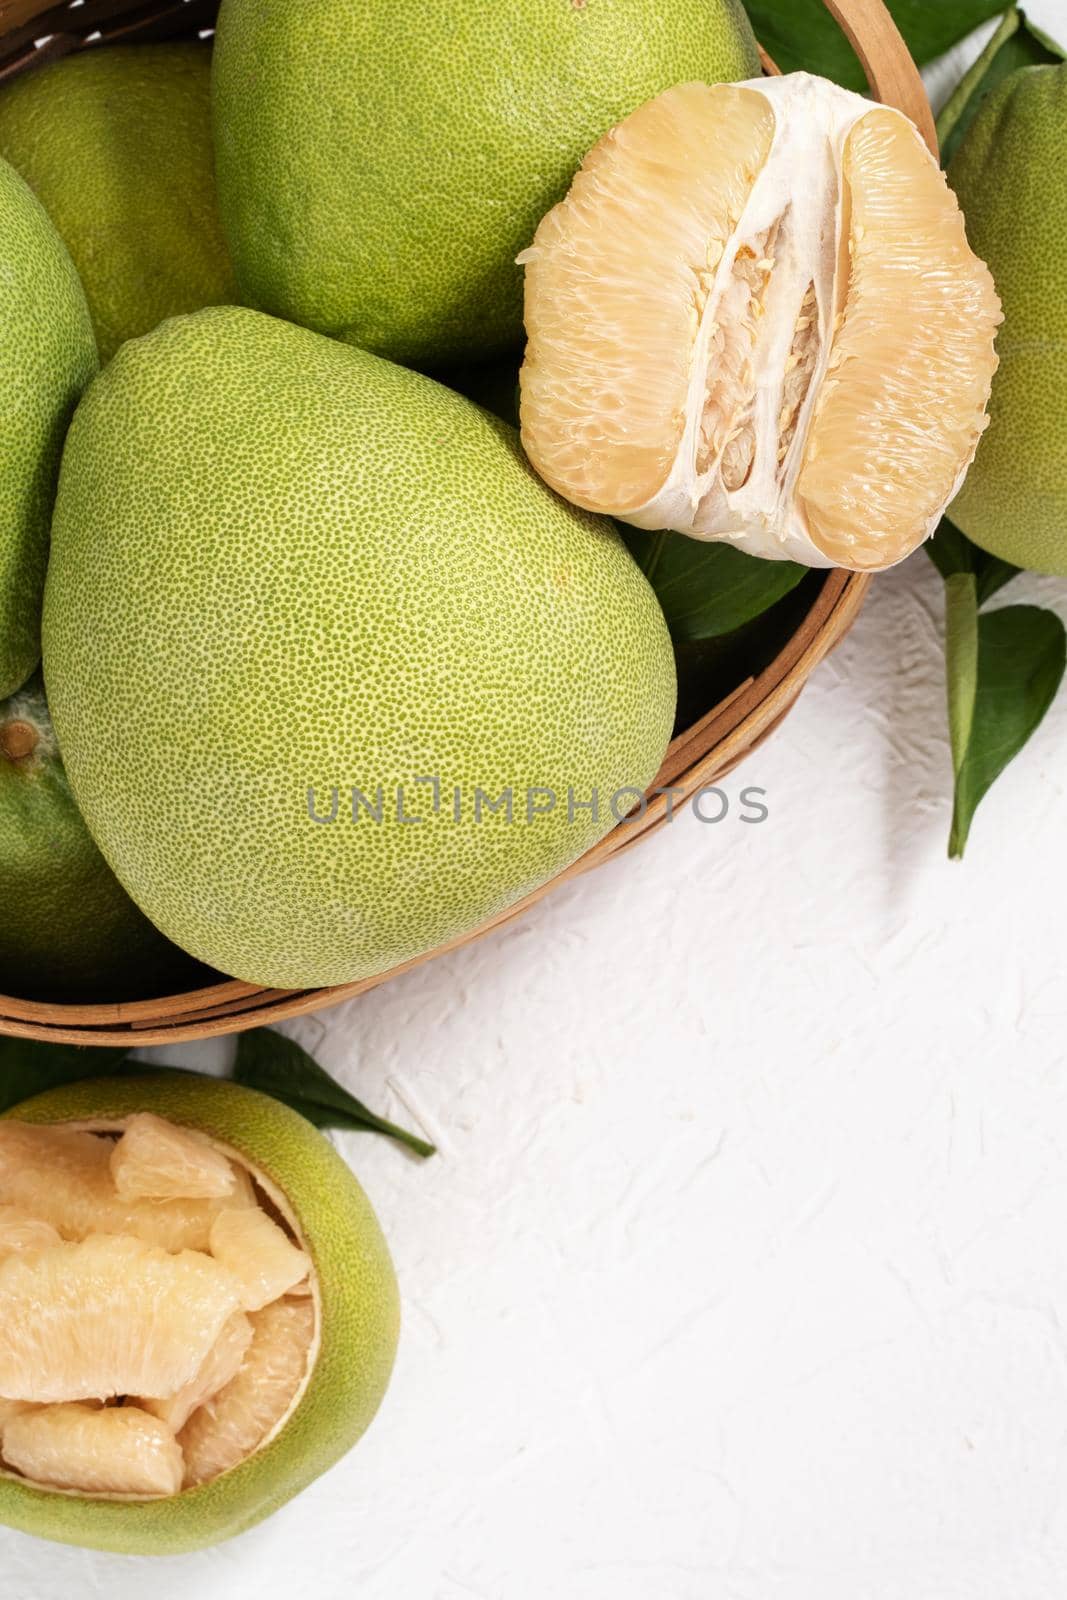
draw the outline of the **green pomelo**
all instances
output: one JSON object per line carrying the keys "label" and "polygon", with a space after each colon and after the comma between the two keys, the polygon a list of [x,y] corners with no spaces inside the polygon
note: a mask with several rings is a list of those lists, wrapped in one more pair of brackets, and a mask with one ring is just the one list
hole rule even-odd
{"label": "green pomelo", "polygon": [[163,1072],[128,1078],[88,1080],[47,1092],[12,1108],[5,1116],[34,1124],[73,1124],[101,1131],[116,1128],[135,1113],[148,1111],[223,1142],[284,1196],[304,1248],[312,1258],[319,1289],[319,1346],[305,1390],[280,1431],[266,1445],[214,1480],[166,1498],[138,1502],[49,1490],[0,1474],[0,1523],[52,1540],[129,1554],[176,1554],[204,1547],[244,1531],[291,1499],[353,1446],[369,1425],[386,1390],[394,1360],[399,1324],[398,1292],[386,1242],[362,1188],[330,1143],[305,1119],[274,1100],[233,1083],[180,1072]]}
{"label": "green pomelo", "polygon": [[989,424],[963,487],[950,508],[950,517],[978,546],[1020,567],[1067,575],[1067,151],[1067,64],[1023,69],[1012,74],[989,97],[969,127],[947,173],[961,203],[972,247],[989,265],[1003,303],[1004,321],[997,338],[1000,366],[993,383]]}
{"label": "green pomelo", "polygon": [[[670,640],[655,596],[608,522],[566,506],[529,469],[512,428],[427,377],[255,312],[230,307],[175,320],[123,348],[86,395],[67,441],[57,505],[45,613],[45,678],[72,789],[100,847],[133,899],[178,945],[238,978],[287,989],[341,983],[377,973],[471,929],[565,866],[614,824],[610,802],[626,785],[641,791],[655,775],[671,731],[676,689]],[[356,788],[376,811],[352,802]]]}
{"label": "green pomelo", "polygon": [[67,250],[38,200],[17,173],[0,159],[0,424],[4,443],[0,465],[0,698],[6,698],[27,680],[40,659],[40,613],[48,549],[48,533],[63,438],[79,396],[97,367],[97,353],[84,291]]}
{"label": "green pomelo", "polygon": [[218,215],[214,180],[210,106],[210,51],[202,45],[169,43],[105,48],[71,56],[20,76],[0,91],[0,152],[32,186],[67,244],[85,286],[102,360],[107,360],[124,340],[148,332],[166,317],[237,298]]}
{"label": "green pomelo", "polygon": [[129,899],[95,846],[71,796],[39,678],[35,678],[0,706],[0,921],[0,992],[23,999],[57,1003],[89,1003],[139,999],[211,983],[213,976],[166,940]]}
{"label": "green pomelo", "polygon": [[294,6],[290,0],[222,0],[215,46],[214,104],[220,205],[241,288],[248,303],[406,363],[424,365],[515,349],[522,336],[522,279],[514,258],[531,240],[543,213],[564,196],[584,154],[607,129],[651,96],[680,81],[748,78],[760,71],[753,35],[738,0],[456,0],[440,7],[409,0],[382,5],[336,0]]}

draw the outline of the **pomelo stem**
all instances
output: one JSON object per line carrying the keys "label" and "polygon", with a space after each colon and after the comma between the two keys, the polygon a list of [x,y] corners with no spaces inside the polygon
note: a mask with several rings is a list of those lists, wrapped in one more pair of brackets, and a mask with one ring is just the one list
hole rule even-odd
{"label": "pomelo stem", "polygon": [[30,723],[16,718],[0,725],[0,751],[8,760],[17,761],[25,759],[33,754],[37,747],[39,740],[38,730]]}

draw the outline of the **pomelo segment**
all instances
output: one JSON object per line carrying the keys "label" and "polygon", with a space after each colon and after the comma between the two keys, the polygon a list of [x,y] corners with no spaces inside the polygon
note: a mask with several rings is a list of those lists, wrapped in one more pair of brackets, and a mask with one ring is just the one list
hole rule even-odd
{"label": "pomelo segment", "polygon": [[2,1446],[2,1441],[5,1428],[12,1419],[28,1411],[38,1408],[31,1402],[0,1398],[0,1446]]}
{"label": "pomelo segment", "polygon": [[111,1152],[110,1168],[117,1192],[122,1199],[224,1198],[234,1196],[237,1190],[237,1178],[231,1163],[203,1137],[149,1113],[143,1113],[130,1120]]}
{"label": "pomelo segment", "polygon": [[850,278],[842,319],[819,390],[796,490],[813,542],[838,564],[864,566],[873,550],[885,565],[903,558],[924,539],[952,496],[988,422],[985,412],[996,364],[991,335],[1000,318],[991,277],[969,250],[960,212],[943,178],[906,120],[893,110],[872,110],[855,124],[845,143],[843,173],[849,201]]}
{"label": "pomelo segment", "polygon": [[12,1205],[0,1205],[0,1256],[22,1251],[40,1249],[61,1243],[61,1237],[57,1230],[49,1224]]}
{"label": "pomelo segment", "polygon": [[85,1240],[9,1256],[0,1263],[0,1394],[14,1399],[53,1402],[121,1395],[172,1396],[193,1380],[226,1321],[238,1308],[238,1286],[230,1274],[209,1256],[188,1250],[175,1255],[130,1236],[97,1235]]}
{"label": "pomelo segment", "polygon": [[112,1141],[89,1132],[66,1128],[34,1128],[12,1121],[0,1122],[0,1203],[14,1205],[53,1226],[64,1238],[78,1240],[94,1233],[128,1234],[172,1251],[207,1249],[212,1221],[224,1206],[253,1204],[250,1184],[237,1178],[232,1196],[223,1199],[125,1200],[117,1193],[111,1171]]}
{"label": "pomelo segment", "polygon": [[555,489],[578,504],[649,529],[667,527],[699,538],[724,539],[755,555],[864,570],[890,566],[929,535],[975,454],[996,361],[992,340],[1001,315],[991,276],[968,248],[959,207],[914,127],[900,114],[804,73],[734,85],[681,84],[638,109],[591,150],[566,199],[546,216],[524,256],[528,343],[521,379],[522,440],[535,467]]}
{"label": "pomelo segment", "polygon": [[182,1453],[170,1429],[158,1419],[133,1406],[100,1408],[71,1402],[28,1411],[13,1419],[4,1430],[2,1445],[3,1461],[32,1482],[92,1493],[171,1496],[181,1488],[183,1469]]}
{"label": "pomelo segment", "polygon": [[185,1461],[185,1485],[202,1483],[228,1470],[259,1447],[288,1412],[306,1374],[315,1325],[315,1307],[309,1298],[278,1300],[251,1315],[254,1339],[238,1375],[206,1405],[195,1412],[178,1437]]}
{"label": "pomelo segment", "polygon": [[144,1409],[162,1420],[175,1433],[179,1432],[197,1408],[210,1400],[237,1375],[252,1340],[253,1330],[248,1317],[238,1310],[228,1319],[193,1380],[174,1395],[165,1399],[139,1398],[137,1403]]}
{"label": "pomelo segment", "polygon": [[283,1230],[259,1208],[255,1207],[220,1214],[213,1224],[209,1241],[212,1254],[233,1276],[237,1282],[243,1308],[247,1311],[257,1311],[307,1278],[310,1262],[306,1254],[291,1243]]}

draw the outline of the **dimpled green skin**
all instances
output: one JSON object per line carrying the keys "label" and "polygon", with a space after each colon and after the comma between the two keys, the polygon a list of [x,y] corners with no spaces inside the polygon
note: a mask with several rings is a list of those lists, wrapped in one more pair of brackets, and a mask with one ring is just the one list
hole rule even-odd
{"label": "dimpled green skin", "polygon": [[[39,677],[0,705],[0,883],[3,887],[3,914],[0,918],[0,993],[34,1001],[94,1003],[136,999],[193,988],[211,982],[211,975],[166,940],[128,898],[92,840],[72,798],[55,739]],[[26,754],[15,759],[5,749],[5,731],[13,725],[34,730],[37,744]]]}
{"label": "dimpled green skin", "polygon": [[84,292],[67,250],[38,200],[16,172],[0,159],[0,515],[0,698],[6,698],[27,680],[40,659],[40,614],[48,547],[48,532],[63,438],[79,396],[97,368],[97,353]]}
{"label": "dimpled green skin", "polygon": [[149,331],[166,317],[237,298],[218,215],[214,181],[210,107],[210,51],[197,43],[109,47],[67,57],[19,77],[0,90],[0,152],[33,187],[66,243],[84,282],[102,360],[107,360],[122,341]]}
{"label": "dimpled green skin", "polygon": [[148,1111],[221,1140],[269,1177],[287,1198],[315,1270],[320,1291],[320,1347],[308,1385],[282,1430],[263,1448],[212,1481],[167,1498],[136,1502],[53,1493],[0,1474],[0,1523],[52,1540],[127,1554],[178,1554],[208,1546],[244,1531],[280,1507],[344,1455],[364,1433],[380,1405],[392,1371],[399,1330],[399,1296],[388,1248],[368,1199],[343,1159],[311,1123],[275,1100],[233,1083],[177,1071],[126,1078],[88,1080],[47,1092],[12,1108],[4,1116],[36,1124],[75,1122],[112,1126],[136,1112]]}
{"label": "dimpled green skin", "polygon": [[[676,686],[669,635],[652,591],[609,523],[565,505],[529,469],[513,429],[442,385],[368,354],[250,310],[216,309],[174,321],[123,348],[86,395],[67,442],[57,504],[45,613],[45,683],[72,787],[93,835],[130,895],[174,942],[231,975],[268,986],[301,988],[365,978],[468,931],[562,868],[613,825],[609,802],[623,785],[643,789],[656,773],[671,731]],[[474,814],[475,785],[495,801],[512,786],[514,811]],[[526,822],[528,788],[553,789],[557,807]],[[568,784],[582,803],[600,791],[600,815],[567,807]],[[382,809],[352,821],[352,787]]]}
{"label": "dimpled green skin", "polygon": [[414,366],[432,367],[464,354],[486,355],[517,346],[522,332],[522,272],[513,264],[547,210],[564,196],[585,152],[615,123],[653,95],[681,81],[740,79],[760,72],[754,39],[739,0],[455,0],[431,7],[422,0],[354,4],[349,0],[222,0],[214,56],[214,104],[220,207],[245,302]]}
{"label": "dimpled green skin", "polygon": [[948,176],[964,211],[971,248],[988,263],[1003,303],[1004,321],[996,339],[1000,365],[994,379],[989,409],[991,420],[962,489],[949,510],[950,518],[982,549],[1022,567],[1067,576],[1067,158],[1067,64],[1023,69],[1010,75],[981,107],[951,163]]}

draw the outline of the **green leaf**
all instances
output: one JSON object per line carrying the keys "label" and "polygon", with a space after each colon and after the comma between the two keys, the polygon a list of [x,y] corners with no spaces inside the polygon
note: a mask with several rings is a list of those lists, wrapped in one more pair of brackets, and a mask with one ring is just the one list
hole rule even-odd
{"label": "green leaf", "polygon": [[427,1157],[435,1153],[435,1147],[374,1113],[327,1074],[295,1041],[271,1029],[263,1028],[239,1034],[234,1072],[235,1081],[270,1095],[299,1112],[316,1126],[373,1131],[395,1139],[420,1156]]}
{"label": "green leaf", "polygon": [[[802,69],[823,75],[858,91],[866,88],[865,76],[851,47],[822,0],[745,0],[758,39],[783,72]],[[921,65],[937,57],[1004,9],[1004,0],[887,0],[888,6],[915,60]]]}
{"label": "green leaf", "polygon": [[802,581],[810,569],[795,563],[764,560],[748,555],[725,543],[703,541],[668,532],[650,533],[620,524],[623,539],[655,590],[676,645],[707,640],[732,632],[768,610]]}
{"label": "green leaf", "polygon": [[950,722],[955,783],[949,856],[962,856],[976,808],[992,784],[1040,724],[1062,680],[1067,659],[1067,634],[1060,619],[1051,611],[1028,605],[1015,605],[979,616],[975,578],[959,572],[948,579],[946,632]]}
{"label": "green leaf", "polygon": [[978,631],[979,611],[974,573],[959,571],[947,576],[945,587],[945,643],[949,730],[954,773],[958,774],[964,763],[972,731],[978,684]]}
{"label": "green leaf", "polygon": [[977,605],[981,606],[996,592],[1019,573],[1020,569],[979,549],[947,518],[942,518],[933,538],[925,544],[925,551],[946,580],[958,573],[969,573],[975,577]]}
{"label": "green leaf", "polygon": [[24,1100],[53,1087],[111,1073],[129,1053],[126,1047],[99,1048],[64,1045],[0,1035],[0,1111],[4,1111]]}
{"label": "green leaf", "polygon": [[1007,13],[983,52],[962,79],[936,119],[942,166],[947,166],[984,99],[1011,73],[1023,67],[1056,63],[1065,59],[1067,52],[1031,24],[1022,11],[1012,7]]}

